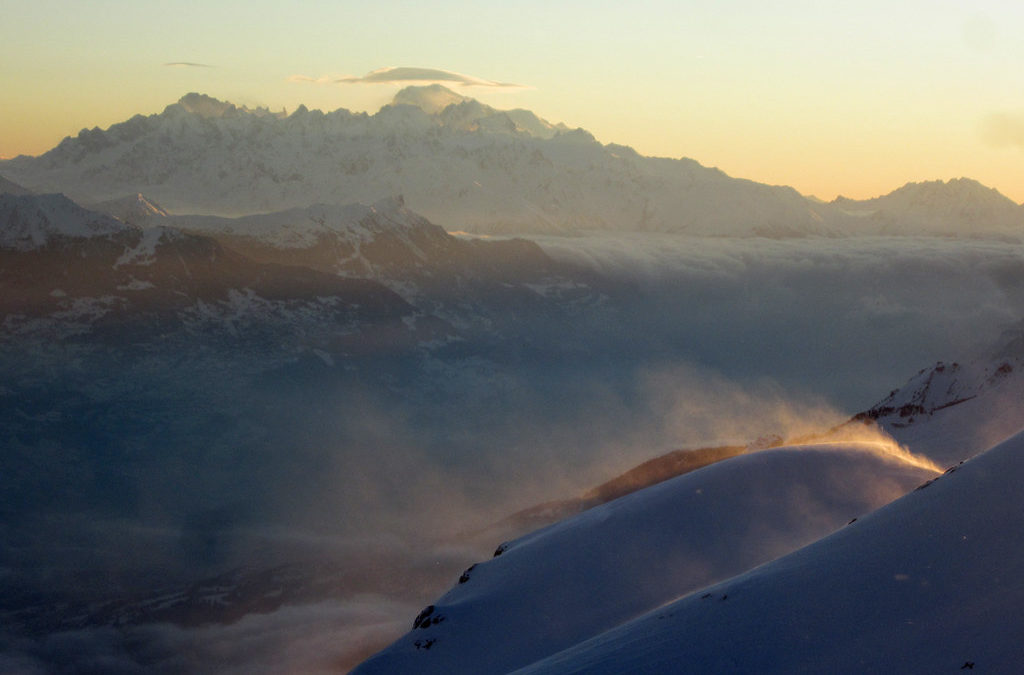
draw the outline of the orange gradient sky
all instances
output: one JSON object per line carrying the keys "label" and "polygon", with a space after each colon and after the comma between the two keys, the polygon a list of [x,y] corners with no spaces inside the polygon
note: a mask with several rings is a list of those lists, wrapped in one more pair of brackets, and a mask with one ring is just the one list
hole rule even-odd
{"label": "orange gradient sky", "polygon": [[828,200],[840,194],[861,199],[886,193],[907,182],[970,176],[1021,202],[1024,195],[1024,2],[945,2],[673,1],[641,1],[633,4],[526,0],[513,4],[493,2],[316,1],[293,4],[262,0],[197,2],[0,0],[0,71],[4,94],[0,112],[0,157],[41,153],[85,127],[106,127],[138,113],[153,115],[191,90],[240,104],[293,109],[302,102],[311,108],[377,111],[405,82],[343,82],[389,66],[438,69],[469,75],[469,84],[446,82],[457,91],[500,108],[527,107],[548,120],[586,128],[602,142],[623,143],[651,156],[689,157],[737,176],[795,188]]}

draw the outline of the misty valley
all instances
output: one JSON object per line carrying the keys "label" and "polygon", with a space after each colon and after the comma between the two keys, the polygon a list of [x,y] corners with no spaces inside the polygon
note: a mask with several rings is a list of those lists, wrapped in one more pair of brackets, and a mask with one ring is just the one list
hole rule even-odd
{"label": "misty valley", "polygon": [[289,115],[188,94],[162,112],[70,136],[46,154],[0,161],[0,671],[17,673],[424,672],[944,672],[975,664],[1009,673],[1020,660],[1021,546],[1024,408],[1024,207],[971,179],[908,184],[873,200],[816,201],[788,188],[735,179],[692,160],[651,158],[523,110],[499,110],[438,86],[406,88],[376,115],[298,109]]}

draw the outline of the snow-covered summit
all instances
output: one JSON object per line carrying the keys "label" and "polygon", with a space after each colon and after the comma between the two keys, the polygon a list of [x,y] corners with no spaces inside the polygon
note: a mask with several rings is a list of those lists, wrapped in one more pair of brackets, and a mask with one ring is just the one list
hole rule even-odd
{"label": "snow-covered summit", "polygon": [[429,114],[436,114],[453,104],[457,104],[467,100],[467,97],[458,94],[438,83],[426,86],[408,86],[400,90],[394,97],[392,103],[396,105],[409,105],[417,107]]}
{"label": "snow-covered summit", "polygon": [[138,229],[105,215],[85,209],[61,194],[27,195],[0,194],[0,248],[27,250],[42,248],[57,238],[72,238],[79,239],[133,232]]}
{"label": "snow-covered summit", "polygon": [[1017,361],[1005,360],[998,364],[974,363],[963,365],[956,362],[948,364],[939,361],[933,368],[923,369],[902,387],[871,408],[865,415],[875,419],[895,417],[900,418],[902,422],[892,422],[894,427],[908,426],[914,423],[915,417],[933,415],[941,410],[965,403],[977,397],[1012,374],[1019,365]]}
{"label": "snow-covered summit", "polygon": [[439,84],[424,86],[408,86],[399,91],[393,99],[392,105],[397,106],[403,105],[416,107],[432,117],[442,126],[465,131],[482,131],[499,134],[519,134],[537,138],[548,139],[570,129],[563,124],[553,124],[524,109],[500,110],[455,92]]}
{"label": "snow-covered summit", "polygon": [[177,103],[167,107],[164,113],[173,112],[178,108],[188,113],[204,118],[219,118],[239,115],[243,113],[258,116],[285,117],[284,113],[273,113],[265,108],[249,108],[245,106],[237,106],[229,102],[222,101],[205,94],[193,92],[184,95]]}
{"label": "snow-covered summit", "polygon": [[1024,234],[1024,206],[1017,204],[993,188],[989,188],[972,179],[959,178],[946,181],[938,180],[907,184],[889,194],[869,200],[855,200],[839,197],[832,204],[847,214],[863,219],[860,227],[886,234],[928,234],[965,237],[969,236],[999,234],[1018,238]]}
{"label": "snow-covered summit", "polygon": [[902,444],[944,465],[952,464],[975,455],[1024,427],[1024,354],[1013,347],[1012,336],[1004,347],[965,362],[942,362],[921,370],[905,384],[867,410],[856,415],[853,421],[874,422]]}
{"label": "snow-covered summit", "polygon": [[200,116],[213,118],[222,117],[226,114],[237,112],[238,109],[232,103],[223,102],[204,94],[192,92],[179,99],[178,104],[186,111]]}

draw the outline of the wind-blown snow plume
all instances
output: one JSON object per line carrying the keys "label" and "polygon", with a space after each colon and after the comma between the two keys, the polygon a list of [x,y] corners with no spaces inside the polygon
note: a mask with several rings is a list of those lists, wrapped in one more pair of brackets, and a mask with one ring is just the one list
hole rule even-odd
{"label": "wind-blown snow plume", "polygon": [[883,508],[790,555],[686,596],[524,670],[530,673],[585,673],[663,672],[691,664],[705,672],[955,672],[980,668],[994,672],[1017,672],[1024,653],[1019,637],[1024,550],[1015,534],[1024,526],[1020,487],[1024,440],[1019,434]]}
{"label": "wind-blown snow plume", "polygon": [[500,546],[493,557],[466,570],[452,589],[420,614],[410,633],[361,667],[360,673],[439,673],[506,672],[601,632],[676,597],[789,552],[896,498],[937,473],[879,454],[874,444],[831,443],[765,450],[728,459],[624,497]]}

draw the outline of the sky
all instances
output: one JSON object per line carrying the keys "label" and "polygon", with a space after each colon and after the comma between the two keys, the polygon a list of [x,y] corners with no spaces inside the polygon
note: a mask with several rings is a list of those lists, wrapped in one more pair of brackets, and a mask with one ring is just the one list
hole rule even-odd
{"label": "sky", "polygon": [[151,1],[112,0],[72,3],[61,0],[0,0],[0,83],[0,157],[41,153],[83,128],[106,127],[137,114],[154,114],[192,90],[238,104],[292,110],[297,106],[374,112],[406,84],[372,73],[384,68],[407,68],[429,84],[426,68],[464,75],[463,81],[445,80],[454,90],[499,108],[528,108],[549,121],[587,128],[600,142],[630,145],[645,155],[692,158],[734,176],[789,186],[824,199],[877,197],[911,181],[970,177],[1024,202],[1024,4],[993,0],[959,1],[642,0],[629,4],[588,1],[440,2],[313,0],[299,4],[258,0]]}

